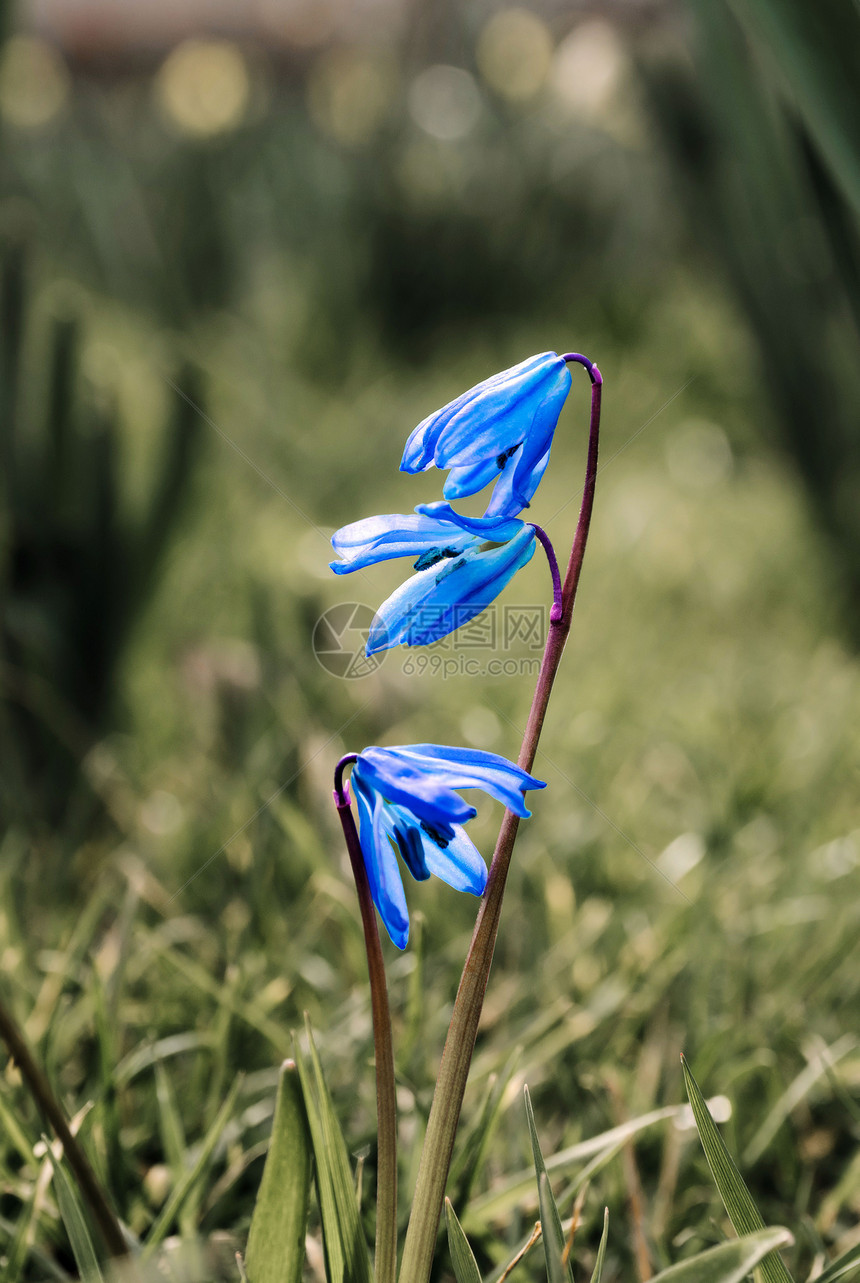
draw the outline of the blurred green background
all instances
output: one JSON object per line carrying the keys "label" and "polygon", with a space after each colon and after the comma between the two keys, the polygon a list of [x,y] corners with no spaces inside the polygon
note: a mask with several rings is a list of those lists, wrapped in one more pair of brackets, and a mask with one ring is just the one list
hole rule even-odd
{"label": "blurred green background", "polygon": [[[727,1135],[768,1221],[793,1228],[796,1277],[858,1240],[860,1093],[857,974],[860,571],[860,17],[849,4],[756,0],[744,4],[402,5],[392,0],[239,6],[43,3],[8,14],[0,61],[0,379],[2,470],[0,645],[0,935],[4,990],[73,1114],[92,1101],[81,1130],[126,1222],[145,1233],[241,1069],[245,1074],[235,1115],[172,1229],[225,1256],[242,1247],[265,1150],[277,1066],[308,1009],[351,1144],[368,1158],[364,1198],[372,1221],[373,1099],[369,1013],[360,928],[330,801],[332,766],[342,752],[378,742],[466,743],[515,757],[532,690],[529,677],[484,678],[404,670],[405,650],[353,681],[331,675],[312,652],[315,621],[340,601],[376,606],[403,575],[395,565],[337,581],[326,568],[335,526],[438,497],[441,477],[397,472],[403,441],[419,419],[486,375],[544,349],[585,351],[606,377],[602,470],[579,604],[536,769],[549,785],[519,843],[465,1117],[517,1047],[500,1126],[479,1172],[463,1164],[454,1202],[485,1265],[499,1262],[532,1227],[535,1202],[492,1203],[504,1177],[529,1166],[518,1086],[528,1080],[548,1153],[683,1096],[677,1052],[684,1048],[704,1091],[732,1099]],[[613,1214],[607,1277],[633,1279],[720,1239],[727,1225],[692,1134],[664,1126],[595,1175],[573,1257],[589,1269],[607,1202]],[[475,902],[429,882],[406,889],[418,923],[406,954],[389,949],[405,1153],[416,1153]],[[56,1208],[39,1185],[38,1120],[10,1066],[0,1084],[0,1112],[19,1121],[0,1141],[0,1262],[7,1278],[66,1277],[72,1263]],[[576,377],[534,513],[562,550],[573,535],[584,461],[589,392]],[[504,599],[525,608],[547,600],[547,570],[536,557]],[[488,802],[473,827],[487,854],[499,816]]]}

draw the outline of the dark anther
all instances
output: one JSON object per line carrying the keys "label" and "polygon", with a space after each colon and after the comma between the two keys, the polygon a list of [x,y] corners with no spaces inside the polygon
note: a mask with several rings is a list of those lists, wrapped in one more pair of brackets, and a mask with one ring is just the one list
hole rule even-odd
{"label": "dark anther", "polygon": [[428,568],[443,559],[456,557],[458,554],[458,550],[453,548],[443,548],[439,549],[432,549],[422,554],[416,561],[413,568],[417,571]]}

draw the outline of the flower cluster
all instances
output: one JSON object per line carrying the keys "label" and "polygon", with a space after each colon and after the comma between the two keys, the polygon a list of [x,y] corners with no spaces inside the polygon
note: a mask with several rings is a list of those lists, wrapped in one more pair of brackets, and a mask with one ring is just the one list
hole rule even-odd
{"label": "flower cluster", "polygon": [[[554,430],[572,380],[564,358],[552,352],[537,355],[484,381],[420,423],[407,440],[400,469],[414,474],[435,467],[449,471],[443,490],[445,501],[417,505],[414,514],[390,514],[363,519],[336,531],[331,543],[341,559],[330,564],[335,573],[344,574],[399,556],[414,558],[414,574],[380,606],[367,640],[367,655],[398,645],[427,645],[445,636],[483,611],[534,554],[535,527],[517,516],[528,507],[548,463]],[[455,512],[447,500],[475,494],[495,482],[484,517],[470,519]]]}
{"label": "flower cluster", "polygon": [[[448,470],[442,500],[418,505],[412,514],[390,514],[362,519],[337,531],[331,542],[340,559],[330,565],[341,576],[399,556],[413,559],[414,574],[380,606],[365,643],[368,656],[396,645],[425,646],[449,634],[483,611],[534,554],[536,538],[549,545],[543,530],[521,519],[547,466],[555,427],[572,380],[564,356],[544,352],[482,382],[419,424],[407,441],[400,469],[414,474],[435,467]],[[484,751],[421,744],[391,748],[372,747],[343,759],[336,773],[335,799],[341,812],[349,809],[348,795],[339,783],[345,761],[354,762],[351,779],[359,813],[358,841],[372,899],[394,944],[403,949],[408,941],[409,920],[398,855],[416,880],[435,874],[456,889],[482,894],[487,881],[487,867],[462,826],[477,813],[457,790],[478,787],[501,801],[517,816],[526,816],[524,792],[545,785],[506,759]],[[475,494],[495,483],[483,517],[466,517],[453,509],[449,500]],[[552,620],[560,619],[560,588],[557,564],[548,546],[556,596]]]}

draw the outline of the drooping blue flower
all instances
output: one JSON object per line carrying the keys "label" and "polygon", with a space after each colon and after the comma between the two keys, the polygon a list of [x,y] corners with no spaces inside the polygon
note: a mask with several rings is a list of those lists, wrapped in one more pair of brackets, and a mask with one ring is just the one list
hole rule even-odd
{"label": "drooping blue flower", "polygon": [[481,895],[487,883],[486,863],[462,827],[477,811],[460,797],[457,790],[478,787],[502,802],[519,816],[529,817],[523,798],[528,789],[542,788],[546,785],[501,756],[483,751],[426,744],[387,748],[369,747],[357,756],[351,778],[359,813],[359,837],[372,897],[392,941],[401,949],[407,944],[409,929],[408,913],[397,853],[416,880],[426,880],[432,873],[456,889]]}
{"label": "drooping blue flower", "polygon": [[400,644],[410,646],[427,645],[442,638],[476,617],[496,598],[517,571],[531,559],[535,545],[534,527],[512,517],[468,518],[454,512],[449,503],[441,502],[419,506],[414,514],[396,514],[374,517],[353,523],[336,532],[331,543],[343,560],[330,563],[335,573],[346,574],[384,560],[402,556],[415,556],[415,573],[380,606],[370,630],[366,647],[367,656]]}
{"label": "drooping blue flower", "polygon": [[408,438],[400,469],[414,474],[434,466],[450,470],[443,492],[447,500],[474,494],[498,478],[485,516],[514,516],[529,504],[548,463],[554,430],[571,384],[571,375],[563,358],[551,351],[530,358],[481,382],[420,423]]}

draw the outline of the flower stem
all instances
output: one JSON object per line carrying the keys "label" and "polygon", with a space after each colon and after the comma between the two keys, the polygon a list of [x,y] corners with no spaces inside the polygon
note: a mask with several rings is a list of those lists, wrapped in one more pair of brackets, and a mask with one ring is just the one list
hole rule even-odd
{"label": "flower stem", "polygon": [[119,1222],[81,1146],[71,1131],[63,1110],[52,1090],[45,1075],[36,1062],[16,1022],[4,1004],[0,1001],[0,1036],[6,1045],[12,1060],[17,1066],[38,1108],[57,1136],[76,1179],[80,1192],[90,1209],[112,1259],[129,1256],[129,1247]]}
{"label": "flower stem", "polygon": [[[500,830],[488,879],[452,1013],[429,1118],[401,1266],[400,1283],[425,1283],[429,1280],[453,1146],[493,956],[507,875],[520,819],[507,809]],[[592,512],[597,469],[602,380],[598,367],[578,354],[569,354],[565,360],[576,360],[585,365],[592,382],[591,416],[585,481],[579,519],[562,590],[561,617],[551,622],[541,667],[518,760],[519,767],[531,772],[552,687],[570,628]]]}
{"label": "flower stem", "polygon": [[356,761],[356,754],[348,754],[338,762],[335,772],[333,795],[340,819],[356,885],[364,933],[370,981],[376,1072],[378,1133],[375,1283],[394,1283],[396,1276],[397,1241],[397,1178],[395,1081],[391,1024],[384,964],[375,911],[350,801],[349,785],[342,780],[345,765]]}
{"label": "flower stem", "polygon": [[546,554],[552,578],[554,599],[550,615],[550,620],[553,624],[561,619],[562,611],[562,588],[558,563],[552,543],[546,532],[535,523],[530,523]]}

